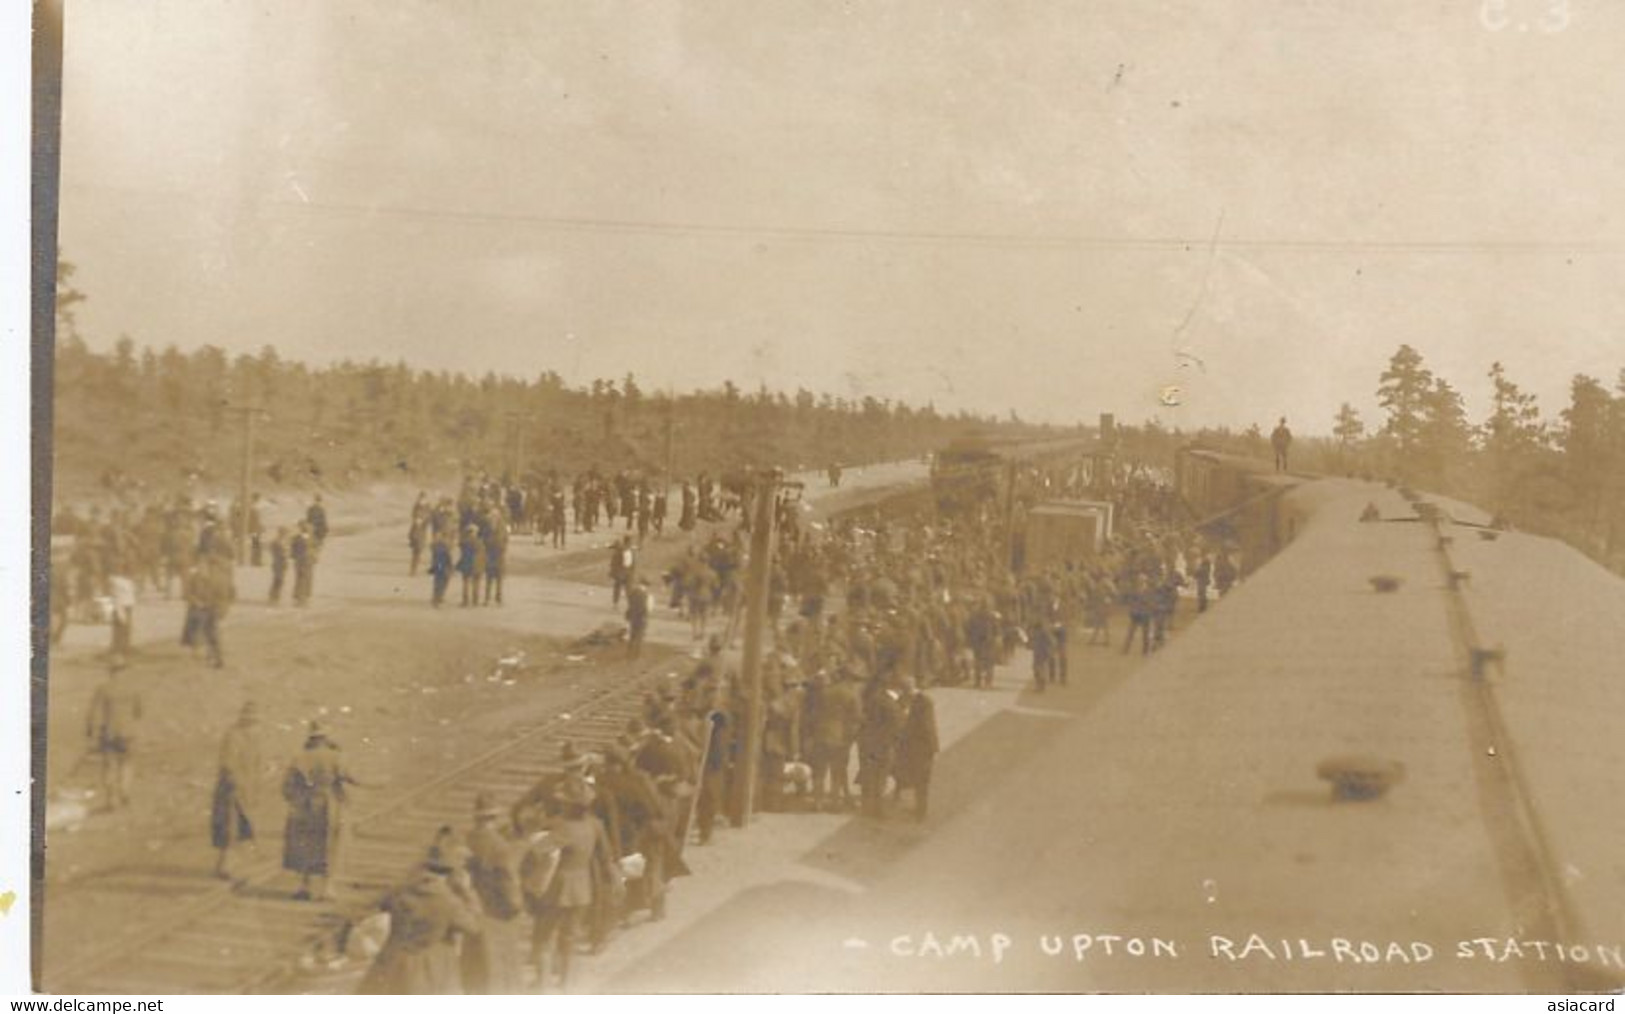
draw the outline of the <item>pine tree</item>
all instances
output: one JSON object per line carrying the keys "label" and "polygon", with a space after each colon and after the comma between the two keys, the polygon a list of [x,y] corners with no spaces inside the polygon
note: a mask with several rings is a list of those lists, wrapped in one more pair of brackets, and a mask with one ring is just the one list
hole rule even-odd
{"label": "pine tree", "polygon": [[1481,428],[1481,437],[1489,471],[1491,502],[1496,513],[1506,515],[1519,513],[1521,506],[1518,490],[1524,475],[1534,462],[1547,439],[1535,397],[1524,392],[1507,378],[1503,365],[1495,361],[1488,372],[1492,383],[1492,411]]}
{"label": "pine tree", "polygon": [[1419,435],[1418,453],[1424,468],[1423,475],[1444,489],[1455,488],[1460,474],[1468,462],[1471,450],[1471,430],[1460,394],[1444,379],[1434,376],[1432,385],[1422,402],[1423,420]]}
{"label": "pine tree", "polygon": [[1420,353],[1407,344],[1402,344],[1390,360],[1388,368],[1381,376],[1377,394],[1379,404],[1389,413],[1381,432],[1395,439],[1400,460],[1400,472],[1404,475],[1413,475],[1418,463],[1412,460],[1420,443],[1426,419],[1425,403],[1433,387],[1433,375],[1424,365]]}

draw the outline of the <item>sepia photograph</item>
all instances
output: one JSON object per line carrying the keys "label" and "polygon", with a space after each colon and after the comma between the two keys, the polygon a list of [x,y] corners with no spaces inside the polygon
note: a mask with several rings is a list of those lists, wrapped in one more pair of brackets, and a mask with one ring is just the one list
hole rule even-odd
{"label": "sepia photograph", "polygon": [[1625,990],[1625,6],[1607,0],[331,0],[50,0],[33,6],[33,824],[28,896],[33,991],[68,995],[283,994],[1547,994],[1591,1002]]}

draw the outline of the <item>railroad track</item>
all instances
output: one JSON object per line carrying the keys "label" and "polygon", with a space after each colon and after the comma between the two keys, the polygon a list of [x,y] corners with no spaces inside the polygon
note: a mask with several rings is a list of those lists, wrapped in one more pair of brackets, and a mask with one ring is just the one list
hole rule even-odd
{"label": "railroad track", "polygon": [[[557,769],[562,745],[569,740],[587,748],[609,744],[640,709],[643,691],[671,669],[667,664],[626,666],[602,685],[571,701],[564,711],[430,780],[372,807],[351,812],[342,877],[334,886],[336,899],[322,903],[293,900],[277,856],[260,860],[237,887],[221,881],[159,920],[136,921],[66,966],[51,970],[50,988],[88,993],[305,992],[309,975],[299,962],[307,954],[329,952],[345,925],[375,910],[384,894],[401,884],[421,858],[435,830],[444,825],[467,828],[475,795],[488,792],[500,800],[513,800],[545,773]],[[601,657],[623,650],[612,646]]]}

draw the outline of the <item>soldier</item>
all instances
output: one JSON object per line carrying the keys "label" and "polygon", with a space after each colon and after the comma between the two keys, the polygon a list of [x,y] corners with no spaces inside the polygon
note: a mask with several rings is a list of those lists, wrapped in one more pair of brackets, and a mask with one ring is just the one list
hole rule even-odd
{"label": "soldier", "polygon": [[509,542],[509,526],[498,509],[493,509],[489,516],[489,521],[484,539],[485,561],[485,580],[484,603],[490,605],[494,596],[496,606],[501,606],[506,553]]}
{"label": "soldier", "polygon": [[554,487],[549,500],[550,520],[553,547],[559,549],[565,548],[567,531],[566,506],[566,499],[563,487]]}
{"label": "soldier", "polygon": [[451,535],[449,526],[435,533],[432,538],[431,555],[429,569],[432,580],[432,605],[438,609],[443,603],[450,583],[453,570]]}
{"label": "soldier", "polygon": [[426,494],[420,491],[412,509],[408,533],[408,542],[410,554],[409,576],[415,576],[417,572],[429,533],[430,511],[426,498]]}
{"label": "soldier", "polygon": [[339,747],[329,739],[319,724],[311,722],[303,751],[290,765],[283,782],[283,795],[289,806],[285,835],[283,867],[301,876],[301,886],[294,896],[296,900],[310,900],[312,879],[319,882],[314,898],[322,901],[331,899],[330,883],[339,865],[343,827],[343,811],[347,802],[348,785],[356,784],[344,767]]}
{"label": "soldier", "polygon": [[257,731],[257,708],[252,701],[243,706],[238,721],[225,735],[220,749],[218,774],[211,810],[211,837],[213,845],[219,852],[215,873],[221,879],[232,880],[231,853],[237,844],[254,840],[261,781],[264,773],[262,756]]}
{"label": "soldier", "polygon": [[626,617],[628,624],[628,658],[634,660],[639,657],[648,627],[650,604],[650,592],[647,579],[640,576],[636,580],[627,595]]}
{"label": "soldier", "polygon": [[123,657],[116,657],[110,662],[107,680],[94,691],[87,717],[86,732],[92,744],[91,750],[101,755],[101,781],[108,811],[129,805],[133,768],[132,756],[136,723],[143,717],[142,698],[120,675],[127,667]]}
{"label": "soldier", "polygon": [[1155,610],[1154,593],[1146,576],[1142,573],[1135,575],[1133,585],[1123,601],[1130,614],[1130,626],[1121,653],[1128,654],[1135,639],[1136,630],[1140,632],[1142,643],[1142,654],[1149,654],[1151,650],[1151,630],[1153,614]]}
{"label": "soldier", "polygon": [[653,496],[650,514],[650,521],[657,538],[663,537],[664,527],[668,512],[669,504],[669,492],[666,485],[666,481],[663,477],[657,492]]}
{"label": "soldier", "polygon": [[306,521],[309,526],[308,530],[318,551],[324,543],[329,533],[329,524],[326,510],[320,493],[315,493],[311,504],[307,510]]}
{"label": "soldier", "polygon": [[261,496],[258,492],[251,494],[247,517],[247,532],[250,550],[250,565],[254,567],[263,566],[263,535],[264,527],[260,507]]}
{"label": "soldier", "polygon": [[1197,607],[1199,613],[1205,612],[1208,606],[1208,590],[1213,578],[1213,563],[1208,553],[1203,550],[1193,571],[1193,578],[1197,593]]}
{"label": "soldier", "polygon": [[474,826],[468,837],[469,856],[467,866],[469,883],[484,916],[480,932],[467,935],[462,955],[462,976],[466,993],[480,995],[511,995],[520,992],[524,943],[521,927],[525,910],[520,871],[525,846],[502,823],[503,812],[486,793],[480,793],[475,800]]}
{"label": "soldier", "polygon": [[131,652],[133,636],[133,615],[136,602],[135,581],[121,573],[114,573],[108,581],[113,606],[111,655],[116,656],[126,656]]}
{"label": "soldier", "polygon": [[559,848],[559,862],[545,898],[545,915],[537,921],[535,947],[538,963],[538,986],[545,992],[556,972],[558,989],[568,990],[571,961],[576,947],[576,940],[597,899],[598,885],[617,881],[619,875],[604,827],[592,814],[593,790],[585,781],[569,780],[562,785],[556,798],[562,810],[550,830]]}
{"label": "soldier", "polygon": [[300,608],[306,606],[313,592],[314,571],[320,543],[314,536],[312,525],[307,520],[299,523],[289,548],[289,554],[294,570],[293,603]]}
{"label": "soldier", "polygon": [[1270,439],[1274,454],[1275,468],[1276,472],[1285,472],[1288,467],[1288,452],[1293,438],[1285,417],[1281,417],[1276,428],[1272,431]]}
{"label": "soldier", "polygon": [[445,995],[459,993],[458,937],[479,934],[484,928],[466,873],[469,849],[457,840],[450,828],[441,828],[414,883],[391,894],[381,906],[390,915],[389,936],[357,990],[361,994]]}
{"label": "soldier", "polygon": [[909,681],[909,701],[907,717],[899,741],[896,762],[897,797],[907,788],[913,793],[916,820],[922,821],[927,817],[930,784],[935,758],[940,748],[937,723],[932,698]]}
{"label": "soldier", "polygon": [[898,738],[904,724],[905,718],[897,691],[875,679],[863,707],[863,719],[857,738],[860,763],[858,777],[862,794],[864,814],[873,817],[884,817],[884,801],[889,779],[892,775]]}
{"label": "soldier", "polygon": [[697,500],[694,488],[685,480],[681,486],[681,508],[679,522],[679,529],[685,533],[692,532],[696,526],[696,514]]}
{"label": "soldier", "polygon": [[284,526],[279,526],[270,547],[271,584],[269,594],[269,600],[272,605],[280,605],[289,558],[289,550],[288,529]]}
{"label": "soldier", "polygon": [[229,606],[230,589],[226,570],[231,564],[215,559],[204,559],[194,566],[188,577],[186,592],[188,607],[188,633],[191,639],[185,642],[195,650],[200,638],[207,651],[206,663],[216,668],[223,667],[223,653],[219,626]]}
{"label": "soldier", "polygon": [[476,525],[469,524],[463,530],[459,545],[459,553],[457,569],[461,576],[462,597],[461,606],[479,605],[479,587],[485,567],[484,554],[484,545]]}
{"label": "soldier", "polygon": [[612,583],[612,604],[618,605],[623,593],[629,589],[635,567],[635,551],[630,537],[621,537],[612,547],[609,568],[609,576]]}
{"label": "soldier", "polygon": [[1221,549],[1219,556],[1214,568],[1214,577],[1216,590],[1221,598],[1226,596],[1237,581],[1238,573],[1236,566],[1230,557],[1228,549]]}
{"label": "soldier", "polygon": [[1031,652],[1032,670],[1036,691],[1043,692],[1046,688],[1046,684],[1057,682],[1055,647],[1052,628],[1047,621],[1040,619],[1032,624],[1027,634],[1029,647]]}

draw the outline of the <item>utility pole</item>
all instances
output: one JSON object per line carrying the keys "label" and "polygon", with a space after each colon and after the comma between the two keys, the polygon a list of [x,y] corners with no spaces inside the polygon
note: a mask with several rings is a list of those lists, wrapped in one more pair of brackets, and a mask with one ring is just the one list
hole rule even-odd
{"label": "utility pole", "polygon": [[666,485],[669,487],[674,470],[674,396],[667,398],[665,407],[664,422],[664,442]]}
{"label": "utility pole", "polygon": [[1005,543],[1005,565],[1007,570],[1013,571],[1015,567],[1016,526],[1015,509],[1015,494],[1017,475],[1017,462],[1013,459],[1008,462],[1006,474],[1005,506],[1004,510],[1006,534]]}
{"label": "utility pole", "polygon": [[754,812],[756,792],[760,776],[760,758],[764,722],[762,664],[763,645],[767,613],[777,500],[782,478],[782,472],[774,470],[760,474],[757,484],[749,563],[746,581],[746,616],[743,647],[742,676],[746,689],[748,706],[745,743],[742,826],[748,826]]}
{"label": "utility pole", "polygon": [[247,549],[249,541],[250,489],[251,482],[255,420],[264,410],[257,406],[226,406],[224,411],[241,415],[244,421],[244,433],[237,512],[236,564],[243,565],[247,563]]}

